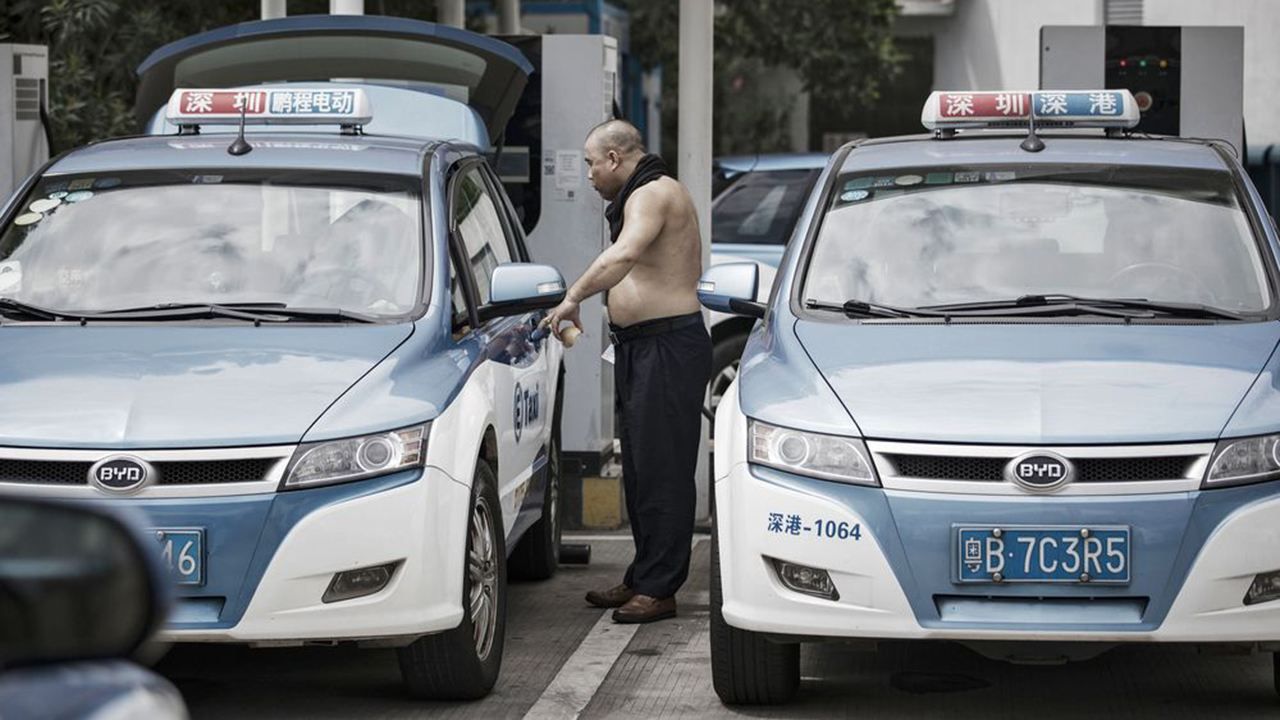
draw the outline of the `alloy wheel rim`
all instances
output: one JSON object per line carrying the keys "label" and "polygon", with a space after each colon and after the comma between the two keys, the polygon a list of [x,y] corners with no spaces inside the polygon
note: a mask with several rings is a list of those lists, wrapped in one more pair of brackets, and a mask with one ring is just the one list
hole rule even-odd
{"label": "alloy wheel rim", "polygon": [[469,608],[473,629],[473,637],[478,657],[482,660],[486,659],[491,651],[496,634],[498,605],[497,601],[498,585],[496,547],[493,541],[493,517],[487,501],[483,496],[479,496],[472,511],[470,529],[470,547],[468,556],[469,596]]}

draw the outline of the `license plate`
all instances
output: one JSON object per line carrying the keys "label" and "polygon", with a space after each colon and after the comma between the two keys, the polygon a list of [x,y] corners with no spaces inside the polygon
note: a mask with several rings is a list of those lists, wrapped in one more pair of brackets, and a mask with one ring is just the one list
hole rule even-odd
{"label": "license plate", "polygon": [[167,566],[176,583],[180,585],[201,585],[204,581],[204,530],[188,528],[174,529],[159,528],[152,530],[158,542],[162,560]]}
{"label": "license plate", "polygon": [[957,527],[957,578],[959,582],[1057,582],[1122,584],[1130,581],[1130,528],[1113,526],[1088,528],[1057,526],[1037,527],[1016,526],[1012,527]]}

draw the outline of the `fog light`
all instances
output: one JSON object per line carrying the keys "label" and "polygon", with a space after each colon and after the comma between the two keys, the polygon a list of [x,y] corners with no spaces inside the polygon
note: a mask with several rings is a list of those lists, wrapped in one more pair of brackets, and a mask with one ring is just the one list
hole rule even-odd
{"label": "fog light", "polygon": [[1243,601],[1246,606],[1280,599],[1280,570],[1256,575]]}
{"label": "fog light", "polygon": [[322,597],[322,603],[332,603],[370,595],[381,591],[388,584],[401,561],[336,573]]}
{"label": "fog light", "polygon": [[826,570],[801,565],[773,559],[774,568],[778,576],[784,585],[793,591],[835,601],[839,599],[839,594],[829,574]]}

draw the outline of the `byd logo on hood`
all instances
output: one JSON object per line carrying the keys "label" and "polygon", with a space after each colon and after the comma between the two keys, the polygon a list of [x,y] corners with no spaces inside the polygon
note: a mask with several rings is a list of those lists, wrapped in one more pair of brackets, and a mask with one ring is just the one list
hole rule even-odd
{"label": "byd logo on hood", "polygon": [[116,493],[125,493],[140,489],[154,477],[154,471],[148,462],[125,456],[112,456],[99,461],[92,466],[89,472],[90,483],[105,491]]}
{"label": "byd logo on hood", "polygon": [[1074,473],[1074,469],[1070,461],[1056,453],[1039,452],[1025,454],[1011,461],[1006,467],[1005,475],[1007,479],[1025,488],[1033,490],[1044,490],[1055,489],[1070,481]]}

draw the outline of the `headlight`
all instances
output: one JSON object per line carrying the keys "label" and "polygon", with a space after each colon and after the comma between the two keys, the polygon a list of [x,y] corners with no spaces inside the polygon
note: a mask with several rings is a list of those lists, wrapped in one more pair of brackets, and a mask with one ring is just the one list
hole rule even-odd
{"label": "headlight", "polygon": [[798,431],[774,426],[753,420],[749,422],[750,462],[794,473],[842,482],[875,486],[879,484],[865,445],[860,439]]}
{"label": "headlight", "polygon": [[1258,437],[1220,441],[1215,449],[1204,483],[1205,488],[1253,483],[1280,478],[1280,434]]}
{"label": "headlight", "polygon": [[421,466],[424,460],[428,423],[397,431],[332,441],[306,444],[296,449],[281,489],[293,489],[333,484],[372,477]]}

